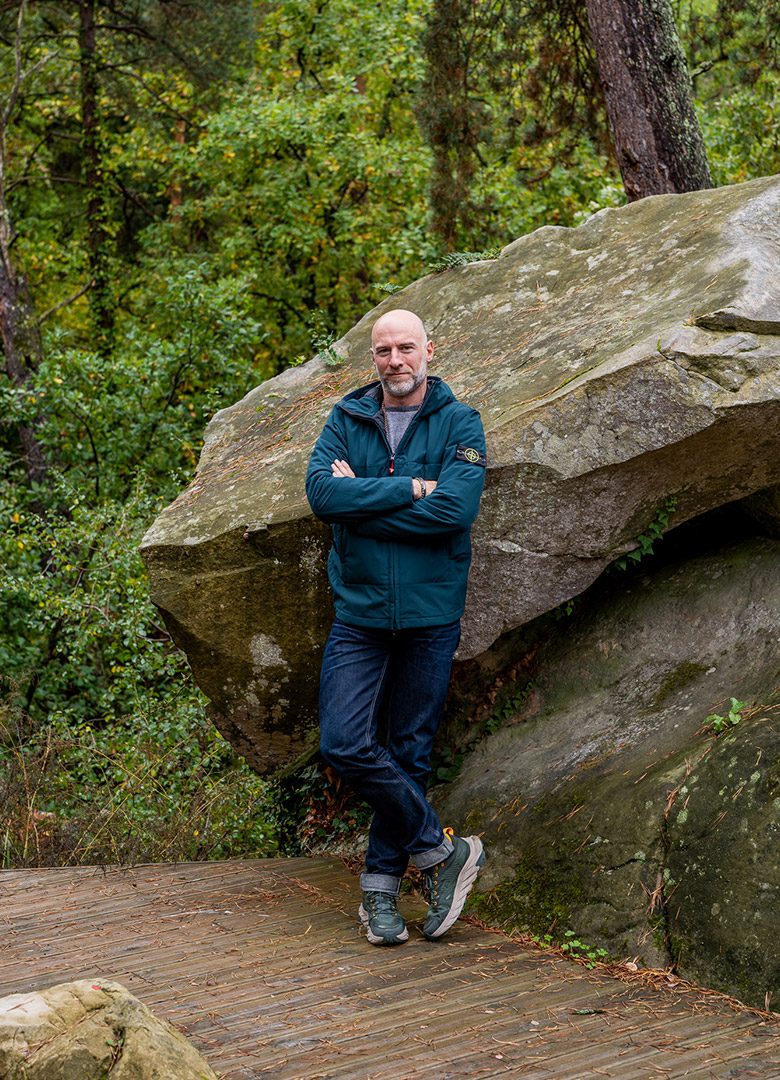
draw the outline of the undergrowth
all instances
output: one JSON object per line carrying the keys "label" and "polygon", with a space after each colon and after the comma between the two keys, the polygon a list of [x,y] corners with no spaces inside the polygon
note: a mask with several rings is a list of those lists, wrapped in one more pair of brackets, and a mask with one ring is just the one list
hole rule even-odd
{"label": "undergrowth", "polygon": [[0,709],[0,866],[10,868],[87,864],[128,865],[133,863],[263,856],[276,852],[275,826],[268,803],[268,783],[255,775],[209,722],[197,692],[187,687],[167,693],[151,708],[148,700],[122,719],[109,724],[83,722],[77,725],[56,716],[32,730],[29,719],[7,701]]}

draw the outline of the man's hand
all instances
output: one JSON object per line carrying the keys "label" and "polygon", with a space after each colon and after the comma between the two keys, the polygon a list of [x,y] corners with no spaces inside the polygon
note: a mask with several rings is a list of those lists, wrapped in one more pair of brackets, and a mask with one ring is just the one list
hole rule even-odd
{"label": "man's hand", "polygon": [[[342,459],[336,459],[331,464],[331,472],[334,477],[345,478],[355,478],[355,474],[348,462]],[[417,479],[413,477],[412,481],[413,497],[415,501],[419,500],[422,496],[422,491],[419,483]],[[437,486],[437,481],[431,480],[425,480],[426,488],[426,497],[430,495]]]}
{"label": "man's hand", "polygon": [[[413,497],[415,501],[419,500],[422,496],[422,490],[416,477],[413,481]],[[433,480],[425,480],[426,490],[426,497],[430,496],[433,491],[437,486],[437,482]]]}
{"label": "man's hand", "polygon": [[355,474],[347,461],[343,460],[335,460],[331,465],[331,469],[333,477],[348,477],[355,478]]}

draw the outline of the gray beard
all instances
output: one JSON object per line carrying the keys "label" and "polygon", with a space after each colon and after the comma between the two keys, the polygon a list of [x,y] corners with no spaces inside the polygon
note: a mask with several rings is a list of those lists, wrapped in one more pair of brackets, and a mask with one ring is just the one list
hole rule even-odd
{"label": "gray beard", "polygon": [[384,391],[389,395],[395,398],[404,398],[410,395],[423,384],[427,377],[427,365],[424,365],[415,377],[413,377],[411,383],[406,383],[401,384],[380,378],[380,382]]}

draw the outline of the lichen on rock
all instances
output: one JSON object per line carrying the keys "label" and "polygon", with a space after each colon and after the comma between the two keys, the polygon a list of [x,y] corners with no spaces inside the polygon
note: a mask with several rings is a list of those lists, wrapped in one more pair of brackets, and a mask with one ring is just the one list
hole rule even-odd
{"label": "lichen on rock", "polygon": [[120,984],[109,980],[93,979],[60,984],[40,991],[0,997],[0,1076],[9,1080],[104,1080],[109,1076],[114,1080],[217,1080],[216,1074],[184,1036],[160,1019]]}

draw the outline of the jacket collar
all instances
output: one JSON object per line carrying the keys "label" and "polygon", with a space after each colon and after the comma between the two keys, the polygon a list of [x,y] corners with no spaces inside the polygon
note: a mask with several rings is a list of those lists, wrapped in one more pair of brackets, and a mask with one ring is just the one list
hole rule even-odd
{"label": "jacket collar", "polygon": [[[377,380],[346,395],[338,404],[343,409],[353,415],[372,419],[379,413],[383,397],[381,383]],[[420,407],[419,415],[424,415],[435,411],[455,400],[454,395],[448,385],[438,376],[428,375],[426,395]]]}

